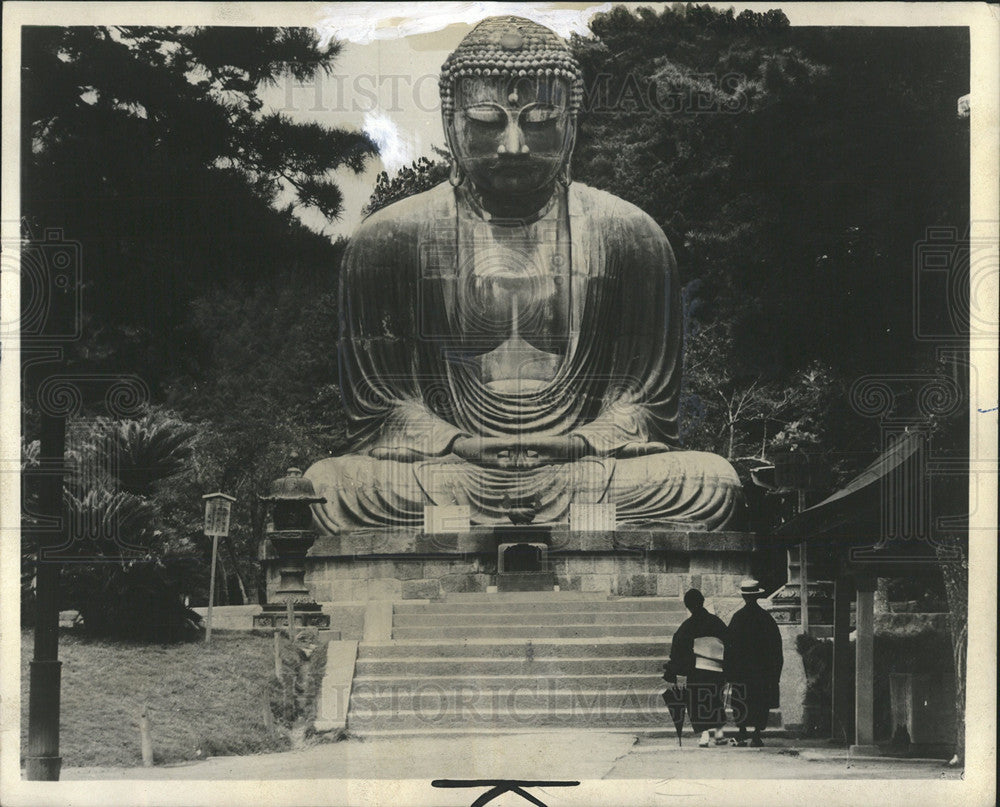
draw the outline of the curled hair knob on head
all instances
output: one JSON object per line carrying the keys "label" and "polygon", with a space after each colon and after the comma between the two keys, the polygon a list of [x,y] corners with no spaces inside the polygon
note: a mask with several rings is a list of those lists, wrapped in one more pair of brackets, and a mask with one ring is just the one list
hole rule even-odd
{"label": "curled hair knob on head", "polygon": [[462,40],[444,62],[439,79],[439,87],[443,114],[447,120],[454,113],[455,83],[460,78],[475,76],[503,77],[509,79],[531,76],[552,76],[566,79],[570,84],[570,112],[577,112],[581,104],[583,92],[583,77],[581,68],[565,41],[553,31],[533,21],[509,15],[488,18],[477,24]]}

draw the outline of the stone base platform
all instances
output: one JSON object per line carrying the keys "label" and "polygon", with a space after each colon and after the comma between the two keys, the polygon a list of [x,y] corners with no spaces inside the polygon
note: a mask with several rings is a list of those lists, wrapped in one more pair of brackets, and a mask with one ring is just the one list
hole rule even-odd
{"label": "stone base platform", "polygon": [[[699,588],[707,598],[738,598],[739,581],[750,573],[751,554],[756,547],[756,537],[748,533],[680,529],[675,525],[649,523],[624,526],[612,531],[573,531],[563,524],[498,527],[475,527],[464,533],[430,534],[415,530],[361,530],[319,537],[307,555],[305,579],[313,598],[320,602],[435,600],[456,593],[485,593],[497,585],[500,545],[544,544],[547,550],[544,570],[553,573],[560,592],[581,592],[618,597],[680,597],[689,588]],[[270,595],[278,580],[275,560],[266,560]]]}
{"label": "stone base platform", "polygon": [[[292,620],[294,626],[330,629],[330,615],[323,613],[322,606],[314,602],[308,603],[295,603],[293,607]],[[261,612],[253,617],[253,628],[289,627],[289,623],[287,607],[284,603],[269,603],[262,606]]]}

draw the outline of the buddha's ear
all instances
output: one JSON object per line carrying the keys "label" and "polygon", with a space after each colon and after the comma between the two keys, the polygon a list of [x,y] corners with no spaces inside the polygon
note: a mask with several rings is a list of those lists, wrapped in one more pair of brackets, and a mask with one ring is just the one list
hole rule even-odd
{"label": "buddha's ear", "polygon": [[561,184],[568,188],[571,183],[571,168],[572,156],[575,146],[578,120],[576,112],[571,112],[569,119],[569,124],[564,135],[564,161],[561,167],[557,178]]}
{"label": "buddha's ear", "polygon": [[451,160],[448,180],[452,187],[457,187],[462,184],[464,177],[464,173],[460,165],[458,158],[454,140],[454,111],[450,115],[442,110],[442,122],[446,141],[446,145],[451,156]]}

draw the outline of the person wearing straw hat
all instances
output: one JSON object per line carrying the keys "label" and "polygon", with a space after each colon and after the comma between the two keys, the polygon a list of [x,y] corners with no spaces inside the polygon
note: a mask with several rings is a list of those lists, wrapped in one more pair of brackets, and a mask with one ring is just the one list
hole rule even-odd
{"label": "person wearing straw hat", "polygon": [[752,747],[762,747],[761,732],[766,726],[770,709],[779,706],[779,683],[783,660],[781,636],[776,623],[769,613],[761,608],[758,601],[766,593],[755,579],[743,579],[739,590],[746,604],[732,616],[726,633],[725,642],[724,667],[726,678],[731,684],[731,704],[738,730],[734,743],[739,747],[747,744],[747,727],[753,725],[753,734],[749,741]]}
{"label": "person wearing straw hat", "polygon": [[725,721],[723,693],[725,685],[723,666],[725,623],[715,615],[708,612],[704,606],[705,598],[699,590],[691,589],[684,594],[684,603],[691,615],[677,629],[671,643],[670,659],[665,666],[665,679],[673,683],[676,691],[672,701],[668,701],[675,723],[682,725],[684,708],[688,712],[695,734],[700,733],[699,747],[708,747],[712,741],[711,731],[715,729],[717,745],[722,740],[722,726]]}

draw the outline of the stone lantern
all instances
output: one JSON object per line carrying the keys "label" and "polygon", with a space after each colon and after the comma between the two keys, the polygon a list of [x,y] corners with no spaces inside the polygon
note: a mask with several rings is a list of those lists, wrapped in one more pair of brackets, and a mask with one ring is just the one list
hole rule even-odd
{"label": "stone lantern", "polygon": [[270,505],[272,521],[269,525],[267,535],[278,557],[278,569],[280,576],[275,602],[264,605],[261,613],[254,617],[254,627],[289,626],[289,614],[294,625],[326,628],[330,627],[330,616],[322,613],[321,606],[313,600],[304,579],[306,554],[317,538],[312,525],[312,505],[325,502],[325,498],[317,496],[312,482],[304,477],[297,465],[298,457],[293,455],[286,475],[272,482],[270,495],[258,497]]}

